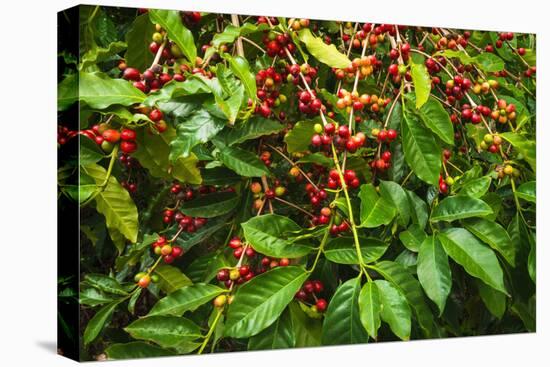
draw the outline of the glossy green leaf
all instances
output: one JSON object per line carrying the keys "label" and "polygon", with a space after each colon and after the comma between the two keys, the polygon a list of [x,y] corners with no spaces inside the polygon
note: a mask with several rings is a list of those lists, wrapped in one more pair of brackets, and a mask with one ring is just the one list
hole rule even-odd
{"label": "glossy green leaf", "polygon": [[58,84],[57,91],[57,108],[60,112],[65,110],[78,100],[79,96],[79,83],[78,74],[74,73],[67,76]]}
{"label": "glossy green leaf", "polygon": [[233,192],[225,192],[221,191],[204,195],[192,200],[182,203],[180,207],[180,211],[188,216],[210,218],[222,215],[231,212],[238,205],[240,198],[238,195]]}
{"label": "glossy green leaf", "polygon": [[79,303],[85,305],[94,307],[95,306],[101,305],[112,302],[114,299],[112,295],[108,295],[102,291],[95,288],[91,288],[81,289],[79,296]]}
{"label": "glossy green leaf", "polygon": [[123,79],[113,79],[106,75],[98,72],[94,73],[80,72],[78,79],[79,84],[78,95],[80,101],[84,102],[91,108],[103,109],[115,104],[127,106],[145,101],[145,94],[135,87],[129,82]]}
{"label": "glossy green leaf", "polygon": [[422,243],[423,243],[427,236],[423,229],[419,226],[413,223],[407,230],[403,231],[399,234],[399,238],[405,247],[409,250],[414,252],[418,252]]}
{"label": "glossy green leaf", "polygon": [[320,152],[316,152],[316,153],[309,154],[303,157],[295,163],[314,163],[322,166],[329,167],[333,167],[334,165],[334,161],[330,158]]}
{"label": "glossy green leaf", "polygon": [[[122,187],[118,182],[115,177],[111,175],[108,179],[105,187],[95,196],[96,208],[98,212],[105,216],[107,226],[112,238],[114,233],[120,233],[127,239],[133,243],[137,242],[138,226],[138,213],[135,204],[127,190]],[[96,164],[84,166],[82,168],[86,174],[94,179],[97,185],[101,185],[105,182],[106,176],[106,170],[100,166]]]}
{"label": "glossy green leaf", "polygon": [[120,41],[116,41],[109,44],[107,48],[99,47],[91,49],[82,56],[82,60],[80,66],[80,70],[84,70],[89,67],[94,65],[97,63],[105,61],[113,57],[120,52],[126,49],[127,45],[125,42]]}
{"label": "glossy green leaf", "polygon": [[444,142],[450,145],[454,145],[454,129],[449,114],[440,102],[431,96],[420,108],[415,111],[415,112],[424,124]]}
{"label": "glossy green leaf", "polygon": [[358,195],[361,201],[361,208],[360,212],[361,226],[369,228],[373,228],[382,225],[387,225],[396,215],[397,211],[392,202],[378,195],[373,184],[363,184]]}
{"label": "glossy green leaf", "polygon": [[[93,164],[99,161],[105,157],[104,153],[94,141],[83,135],[78,135],[79,143],[79,164],[83,166]],[[82,185],[82,179],[80,184]]]}
{"label": "glossy green leaf", "polygon": [[374,282],[370,281],[363,286],[359,295],[359,310],[361,323],[365,329],[372,338],[377,339],[378,330],[381,325],[381,321],[380,317],[381,307],[379,293],[377,285]]}
{"label": "glossy green leaf", "polygon": [[419,282],[401,264],[390,261],[380,261],[373,269],[380,274],[396,288],[406,299],[413,311],[425,337],[430,337],[434,335],[434,324],[433,315],[425,300],[424,295]]}
{"label": "glossy green leaf", "polygon": [[438,180],[441,167],[441,149],[437,144],[433,135],[430,130],[423,126],[416,115],[404,108],[404,112],[401,127],[403,149],[406,162],[415,174],[422,180],[430,184],[435,185]]}
{"label": "glossy green leaf", "polygon": [[256,99],[256,91],[257,91],[255,75],[251,70],[251,68],[248,62],[244,57],[238,56],[231,57],[229,54],[223,54],[224,59],[228,60],[229,66],[232,71],[241,81],[249,97],[249,98]]}
{"label": "glossy green leaf", "polygon": [[113,314],[116,308],[121,301],[122,300],[117,300],[102,307],[89,321],[84,332],[83,337],[83,341],[85,345],[92,343],[99,335]]}
{"label": "glossy green leaf", "polygon": [[391,181],[386,181],[380,180],[380,186],[379,184],[380,194],[381,198],[389,202],[393,203],[393,206],[397,209],[399,216],[399,221],[403,226],[407,226],[410,220],[410,205],[408,197],[405,191],[398,183]]}
{"label": "glossy green leaf", "polygon": [[187,157],[191,154],[191,149],[198,144],[207,142],[226,126],[223,120],[210,114],[204,108],[197,111],[187,119],[179,122],[176,127],[176,137],[170,144],[171,147],[170,160],[173,161],[177,160],[180,156]]}
{"label": "glossy green leaf", "polygon": [[466,196],[452,196],[444,199],[433,209],[430,221],[434,222],[441,221],[445,221],[449,222],[460,219],[475,217],[480,217],[492,214],[492,208],[482,200]]}
{"label": "glossy green leaf", "polygon": [[202,283],[196,283],[198,284],[188,285],[183,287],[175,291],[158,301],[153,307],[147,316],[162,315],[167,315],[180,316],[189,311],[194,311],[200,306],[208,302],[218,295],[222,294],[225,290],[214,285]]}
{"label": "glossy green leaf", "polygon": [[299,38],[301,42],[305,44],[309,53],[322,63],[334,68],[345,68],[351,64],[351,62],[346,55],[339,52],[333,44],[328,45],[320,38],[314,36],[308,28],[305,28],[299,31]]}
{"label": "glossy green leaf", "polygon": [[478,65],[480,69],[486,72],[495,72],[503,70],[505,65],[503,60],[495,54],[486,52],[480,54],[473,58],[474,62]]}
{"label": "glossy green leaf", "polygon": [[142,71],[151,66],[153,60],[155,55],[150,52],[149,45],[155,32],[155,26],[149,21],[149,14],[143,14],[136,17],[125,36],[125,39],[128,46],[124,58],[127,65]]}
{"label": "glossy green leaf", "polygon": [[517,152],[521,154],[523,159],[530,165],[534,172],[536,172],[536,145],[535,141],[528,139],[522,136],[517,133],[509,132],[504,132],[499,135],[513,146]]}
{"label": "glossy green leaf", "polygon": [[133,338],[153,342],[163,347],[175,347],[184,342],[191,341],[202,336],[200,328],[190,320],[182,317],[164,316],[149,316],[136,320],[123,329],[130,334]]}
{"label": "glossy green leaf", "polygon": [[409,340],[411,331],[411,311],[406,298],[404,296],[398,289],[389,282],[385,280],[376,280],[375,283],[378,289],[379,299],[381,306],[381,319],[389,325],[393,333],[401,339],[404,340]]}
{"label": "glossy green leaf", "polygon": [[114,278],[106,275],[100,274],[87,274],[85,277],[85,283],[90,286],[104,292],[116,295],[123,296],[128,294],[122,285]]}
{"label": "glossy green leaf", "polygon": [[418,225],[422,229],[424,229],[428,221],[428,208],[426,202],[421,199],[417,194],[412,191],[406,190],[409,200],[411,211],[411,219],[413,223]]}
{"label": "glossy green leaf", "polygon": [[181,16],[179,11],[173,10],[149,9],[149,15],[151,22],[158,24],[167,32],[169,38],[179,47],[182,52],[191,63],[194,64],[196,60],[197,52],[193,36],[190,30],[183,25]]}
{"label": "glossy green leaf", "polygon": [[[353,237],[346,237],[342,236],[329,239],[323,250],[325,256],[329,261],[340,264],[359,264],[357,252],[355,246]],[[371,263],[377,260],[385,253],[389,246],[389,244],[375,238],[369,238],[359,237],[361,255],[365,264]]]}
{"label": "glossy green leaf", "polygon": [[334,345],[364,343],[368,341],[368,335],[361,322],[359,306],[359,295],[361,291],[361,287],[360,276],[349,280],[339,286],[331,299],[325,315],[322,332],[322,345]]}
{"label": "glossy green leaf", "polygon": [[294,347],[296,341],[293,326],[291,315],[288,307],[275,322],[267,328],[258,334],[250,338],[248,344],[248,350],[262,350],[285,349]]}
{"label": "glossy green leaf", "polygon": [[464,195],[469,196],[475,198],[481,198],[488,190],[490,186],[491,182],[491,178],[488,176],[484,176],[482,177],[466,181],[462,186],[460,190],[459,195]]}
{"label": "glossy green leaf", "polygon": [[249,337],[257,334],[272,324],[278,318],[307,278],[309,274],[303,268],[294,266],[275,268],[253,278],[237,288],[234,300],[229,306],[227,314],[225,329],[225,335],[229,337],[242,338]]}
{"label": "glossy green leaf", "polygon": [[530,202],[536,203],[536,182],[534,181],[530,181],[522,184],[518,187],[516,191],[516,195],[520,198]]}
{"label": "glossy green leaf", "polygon": [[191,280],[178,269],[177,267],[168,265],[159,265],[155,270],[154,274],[158,275],[159,279],[159,287],[165,292],[169,294],[174,292],[184,287],[192,284]]}
{"label": "glossy green leaf", "polygon": [[506,295],[498,291],[487,285],[481,281],[477,281],[476,283],[478,287],[480,297],[487,308],[493,315],[499,319],[502,318],[506,310]]}
{"label": "glossy green leaf", "polygon": [[438,306],[440,316],[443,313],[447,299],[450,293],[452,284],[452,276],[447,255],[441,244],[435,235],[426,238],[420,247],[418,255],[417,272],[419,281],[429,298]]}
{"label": "glossy green leaf", "polygon": [[252,246],[256,251],[267,256],[278,258],[286,257],[287,258],[294,258],[303,256],[309,253],[312,249],[308,244],[293,241],[291,232],[301,231],[301,227],[289,218],[275,214],[266,214],[268,215],[257,216],[250,219],[246,222],[241,224],[243,229],[245,238]]}
{"label": "glossy green leaf", "polygon": [[306,120],[297,122],[289,132],[284,136],[284,141],[287,145],[287,150],[289,153],[302,152],[308,150],[310,147],[312,136],[315,134],[314,125],[321,122],[316,119],[312,120]]}
{"label": "glossy green leaf", "polygon": [[299,348],[304,347],[321,346],[322,324],[321,320],[311,318],[304,313],[297,302],[290,302],[289,307],[291,315],[293,329],[295,336],[295,347]]}
{"label": "glossy green leaf", "polygon": [[241,176],[250,177],[260,177],[264,175],[271,175],[263,162],[259,159],[257,155],[241,148],[235,147],[225,147],[220,153],[218,157],[223,164]]}
{"label": "glossy green leaf", "polygon": [[129,342],[131,343],[119,344],[113,344],[104,350],[109,360],[136,359],[155,357],[172,356],[176,354],[169,350],[161,348],[145,342]]}
{"label": "glossy green leaf", "polygon": [[275,120],[255,116],[246,121],[241,124],[231,128],[224,129],[217,137],[223,140],[225,144],[230,146],[241,143],[248,140],[260,138],[260,137],[277,133],[283,129],[284,125]]}
{"label": "glossy green leaf", "polygon": [[516,264],[516,256],[517,250],[514,246],[507,231],[498,223],[482,218],[478,218],[476,219],[468,219],[463,222],[465,228],[477,237],[503,256],[510,265],[515,266]]}
{"label": "glossy green leaf", "polygon": [[488,247],[482,243],[473,235],[465,229],[461,228],[449,228],[439,233],[438,236],[446,252],[450,257],[464,268],[468,274],[480,279],[488,285],[505,294],[507,293],[504,283],[502,269],[494,252]]}
{"label": "glossy green leaf", "polygon": [[431,89],[431,78],[424,64],[418,64],[414,62],[410,64],[410,72],[415,91],[416,101],[416,108],[419,109],[428,101]]}

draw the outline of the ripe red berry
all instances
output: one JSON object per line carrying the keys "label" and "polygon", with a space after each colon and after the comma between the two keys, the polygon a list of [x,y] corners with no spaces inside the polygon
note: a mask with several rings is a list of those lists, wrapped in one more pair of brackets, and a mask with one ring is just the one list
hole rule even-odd
{"label": "ripe red berry", "polygon": [[391,141],[396,139],[397,137],[397,131],[394,129],[389,129],[387,132],[387,139],[389,139]]}
{"label": "ripe red berry", "polygon": [[116,130],[112,129],[108,129],[103,132],[102,136],[104,140],[110,143],[116,143],[120,140],[121,136],[120,132]]}
{"label": "ripe red berry", "polygon": [[338,135],[342,138],[346,139],[349,138],[350,134],[350,133],[349,129],[347,125],[341,125],[338,129]]}
{"label": "ripe red berry", "polygon": [[120,149],[123,153],[130,154],[136,151],[137,149],[137,143],[136,145],[135,141],[122,141],[120,145]]}
{"label": "ripe red berry", "polygon": [[132,68],[126,68],[123,72],[123,73],[122,77],[127,80],[138,81],[140,78],[140,73],[138,69]]}
{"label": "ripe red berry", "polygon": [[127,141],[132,141],[136,139],[137,135],[135,131],[130,129],[123,129],[120,135],[121,139]]}
{"label": "ripe red berry", "polygon": [[321,298],[317,300],[316,305],[318,311],[320,312],[324,312],[326,309],[328,305],[327,301],[324,299]]}
{"label": "ripe red berry", "polygon": [[163,119],[163,114],[160,110],[156,109],[154,109],[150,112],[149,117],[153,122],[157,122]]}

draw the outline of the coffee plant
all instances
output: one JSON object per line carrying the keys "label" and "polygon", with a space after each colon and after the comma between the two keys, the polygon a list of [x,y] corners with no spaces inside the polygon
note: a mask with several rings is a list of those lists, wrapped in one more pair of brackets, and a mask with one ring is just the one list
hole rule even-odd
{"label": "coffee plant", "polygon": [[329,345],[535,331],[535,175],[536,72],[535,35],[302,19],[83,6],[79,8],[80,48],[73,53],[61,43],[58,95],[58,146],[61,157],[75,147],[77,155],[60,161],[59,178],[60,205],[77,202],[80,214],[79,293],[71,296],[80,303],[80,349],[84,359],[109,359]]}

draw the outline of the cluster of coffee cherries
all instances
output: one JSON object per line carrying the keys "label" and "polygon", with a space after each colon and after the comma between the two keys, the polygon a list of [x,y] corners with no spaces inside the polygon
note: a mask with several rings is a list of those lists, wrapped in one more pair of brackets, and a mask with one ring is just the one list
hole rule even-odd
{"label": "cluster of coffee cherries", "polygon": [[[70,130],[67,126],[58,125],[57,138],[58,143],[59,145],[63,145],[67,143],[70,139],[77,135],[79,132]],[[80,131],[81,134],[86,136],[91,139],[94,140],[95,136],[91,130],[85,130],[81,132]]]}
{"label": "cluster of coffee cherries", "polygon": [[307,115],[312,116],[318,115],[320,111],[326,112],[326,108],[321,99],[317,97],[316,90],[302,90],[297,93],[298,99],[298,108],[300,112]]}
{"label": "cluster of coffee cherries", "polygon": [[310,20],[305,18],[301,18],[303,19],[289,19],[288,21],[288,25],[292,30],[296,31],[299,31],[300,29],[307,28],[310,26]]}
{"label": "cluster of coffee cherries", "polygon": [[262,39],[268,56],[273,58],[277,56],[284,58],[286,57],[286,53],[285,49],[291,53],[295,53],[296,47],[288,33],[281,34],[272,31],[268,31]]}
{"label": "cluster of coffee cherries", "polygon": [[495,41],[495,45],[497,48],[501,48],[503,46],[504,42],[511,41],[512,41],[514,37],[514,33],[512,32],[503,32],[499,34],[499,38]]}
{"label": "cluster of coffee cherries", "polygon": [[328,198],[328,194],[324,188],[323,185],[316,187],[310,183],[305,184],[305,190],[308,195],[310,202],[313,207],[318,207],[322,205],[324,201]]}
{"label": "cluster of coffee cherries", "polygon": [[240,259],[242,256],[244,250],[244,254],[249,258],[253,258],[256,254],[256,253],[252,247],[248,246],[246,247],[246,251],[244,245],[240,237],[236,236],[229,241],[228,246],[233,249],[233,254],[236,259]]}
{"label": "cluster of coffee cherries", "polygon": [[436,37],[437,41],[436,46],[439,50],[449,49],[454,50],[458,48],[458,46],[465,47],[468,45],[468,40],[472,34],[468,31],[465,31],[462,35],[458,34],[449,34],[445,36],[441,36],[437,35]]}
{"label": "cluster of coffee cherries", "polygon": [[[170,73],[162,72],[162,66],[157,64],[141,73],[137,68],[130,67],[129,68],[125,62],[120,62],[118,67],[122,72],[122,78],[132,82],[133,86],[145,93],[154,92],[156,91],[173,79],[179,81],[185,80],[185,77],[179,73],[175,73],[173,77]],[[154,41],[152,44],[157,45]],[[164,51],[169,52],[165,48]]]}
{"label": "cluster of coffee cherries", "polygon": [[449,79],[446,83],[445,88],[445,94],[447,95],[447,99],[449,103],[453,104],[455,101],[460,100],[464,97],[464,93],[465,93],[472,87],[472,83],[470,79],[466,78],[461,75],[455,75],[453,79]]}
{"label": "cluster of coffee cherries", "polygon": [[454,179],[450,176],[448,176],[445,180],[441,174],[439,177],[438,186],[439,184],[439,192],[443,195],[447,195],[449,191],[449,187],[454,183]]}
{"label": "cluster of coffee cherries", "polygon": [[180,229],[184,232],[193,233],[204,226],[207,222],[207,218],[187,216],[180,212],[176,212],[170,209],[166,209],[163,213],[163,222],[167,224],[171,224],[173,222],[177,223]]}
{"label": "cluster of coffee cherries", "polygon": [[151,282],[156,283],[160,280],[158,276],[159,275],[154,274],[150,275],[148,273],[144,272],[139,272],[134,276],[134,280],[140,288],[147,288],[150,284]]}
{"label": "cluster of coffee cherries", "polygon": [[[343,176],[346,186],[354,189],[360,187],[360,181],[356,174],[355,170],[348,169],[343,172]],[[341,184],[339,172],[335,169],[329,171],[327,186],[330,189],[337,189],[341,187]]]}
{"label": "cluster of coffee cherries", "polygon": [[219,270],[216,277],[218,281],[223,282],[227,288],[231,287],[233,283],[239,285],[252,279],[255,275],[254,271],[252,270],[250,266],[245,264],[235,268],[231,269],[223,269]]}
{"label": "cluster of coffee cherries", "polygon": [[338,99],[335,106],[339,109],[346,109],[346,113],[350,113],[352,109],[358,112],[367,109],[367,110],[375,113],[381,111],[383,112],[385,107],[391,102],[391,98],[382,98],[376,95],[362,94],[360,95],[356,92],[350,92],[342,88],[337,92]]}
{"label": "cluster of coffee cherries", "polygon": [[355,78],[359,70],[358,79],[365,79],[373,73],[375,67],[379,66],[381,62],[377,60],[375,55],[366,55],[360,58],[354,58],[350,64],[346,68],[342,69],[334,69],[335,77],[339,80],[346,79],[350,80]]}
{"label": "cluster of coffee cherries", "polygon": [[324,127],[320,124],[315,124],[314,127],[315,134],[312,136],[311,143],[312,146],[317,148],[321,147],[327,151],[330,149],[330,145],[334,142],[335,146],[340,150],[344,150],[353,153],[355,152],[365,144],[366,140],[366,134],[359,132],[352,136],[349,127],[346,125],[342,125],[337,128],[335,124],[329,121]]}
{"label": "cluster of coffee cherries", "polygon": [[183,186],[179,183],[178,182],[174,182],[170,188],[170,192],[176,196],[178,200],[188,201],[193,199],[195,196],[195,194],[192,188]]}
{"label": "cluster of coffee cherries", "polygon": [[200,21],[202,17],[200,12],[186,11],[180,13],[183,21],[186,25],[192,26],[197,25]]}
{"label": "cluster of coffee cherries", "polygon": [[278,107],[281,103],[285,103],[287,99],[285,95],[279,93],[279,89],[283,79],[282,75],[276,71],[275,67],[270,67],[266,69],[259,70],[256,76],[256,83],[258,87],[257,96],[261,103],[256,106],[255,113],[259,114],[266,118],[267,118],[271,115],[273,107]]}
{"label": "cluster of coffee cherries", "polygon": [[286,78],[287,82],[291,82],[295,85],[300,85],[303,81],[299,74],[303,75],[305,82],[309,85],[311,85],[313,80],[317,77],[318,69],[306,63],[300,65],[296,64],[286,64]]}
{"label": "cluster of coffee cherries", "polygon": [[519,169],[515,168],[511,165],[510,164],[506,164],[504,165],[498,165],[495,169],[497,173],[497,177],[500,179],[504,178],[505,176],[518,177],[519,177],[521,173]]}
{"label": "cluster of coffee cherries", "polygon": [[[134,167],[138,167],[139,163],[136,159],[125,153],[121,153],[119,157],[119,161],[124,169],[128,170]],[[128,192],[133,193],[137,192],[138,187],[136,182],[131,182],[129,177],[128,180],[124,180],[120,182],[122,187],[124,187]],[[127,176],[130,177],[130,175]]]}
{"label": "cluster of coffee cherries", "polygon": [[316,295],[321,293],[324,289],[323,283],[319,280],[307,280],[301,288],[295,295],[295,299],[304,302],[309,302],[313,303],[312,307],[312,311],[319,312],[323,312],[327,309],[328,303],[325,299],[321,298],[317,298]]}
{"label": "cluster of coffee cherries", "polygon": [[314,216],[311,221],[314,226],[317,225],[324,225],[329,224],[332,213],[331,209],[328,207],[322,207],[319,212],[319,215]]}
{"label": "cluster of coffee cherries", "polygon": [[[282,186],[279,180],[275,180],[275,189],[267,188],[263,194],[264,197],[269,200],[273,199],[276,197],[283,197],[286,193],[286,187]],[[250,189],[253,194],[254,199],[260,200],[260,204],[261,206],[262,189],[263,191],[262,185],[258,182],[252,182],[250,185]],[[254,204],[254,208],[258,209],[256,201]]]}
{"label": "cluster of coffee cherries", "polygon": [[485,150],[491,153],[497,153],[499,152],[499,148],[503,141],[501,137],[499,135],[487,134],[486,134],[480,144],[480,149]]}
{"label": "cluster of coffee cherries", "polygon": [[467,104],[462,104],[461,115],[462,121],[466,122],[470,122],[473,124],[479,124],[482,120],[482,116],[488,117],[491,113],[491,109],[487,106],[479,105],[472,109],[471,105]]}
{"label": "cluster of coffee cherries", "polygon": [[488,94],[491,90],[495,90],[498,89],[499,85],[498,81],[491,79],[488,80],[478,79],[472,88],[472,92],[477,95],[482,94]]}
{"label": "cluster of coffee cherries", "polygon": [[131,129],[125,128],[119,131],[119,130],[110,128],[108,124],[102,123],[101,124],[97,124],[92,127],[92,131],[94,136],[94,141],[107,153],[111,152],[116,144],[120,143],[119,146],[121,153],[130,154],[136,151],[138,147],[136,141],[137,135],[135,131]]}
{"label": "cluster of coffee cherries", "polygon": [[260,159],[267,167],[271,166],[272,161],[271,160],[272,155],[271,154],[269,151],[265,150],[260,153]]}
{"label": "cluster of coffee cherries", "polygon": [[[353,36],[353,26],[351,22],[345,22],[344,25],[344,33],[342,36],[342,41],[344,42],[344,46],[349,47],[351,41],[351,46],[356,49],[361,48],[365,42],[367,42],[366,38],[368,34],[372,29],[372,24],[368,23],[363,24],[360,30],[358,30]],[[325,36],[325,42],[330,45],[330,37]],[[377,41],[375,35],[372,36],[375,38],[375,45]]]}
{"label": "cluster of coffee cherries", "polygon": [[431,57],[426,59],[425,64],[426,67],[429,73],[433,75],[438,73],[442,70],[440,64],[445,66],[446,61],[442,56],[440,57],[435,57],[437,58]]}
{"label": "cluster of coffee cherries", "polygon": [[490,114],[492,119],[502,124],[515,120],[516,116],[516,106],[512,103],[508,103],[503,99],[499,99],[497,102],[496,107]]}
{"label": "cluster of coffee cherries", "polygon": [[176,258],[178,258],[182,256],[184,252],[182,248],[178,246],[172,246],[164,236],[160,236],[152,245],[153,250],[156,255],[162,256],[163,260],[166,264],[170,264],[174,262]]}

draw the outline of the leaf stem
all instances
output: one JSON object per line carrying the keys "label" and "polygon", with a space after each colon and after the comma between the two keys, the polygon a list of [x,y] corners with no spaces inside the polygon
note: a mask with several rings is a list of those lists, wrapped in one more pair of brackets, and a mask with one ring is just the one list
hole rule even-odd
{"label": "leaf stem", "polygon": [[198,352],[199,356],[203,352],[209,341],[209,340],[213,333],[221,316],[223,313],[223,309],[219,309],[213,322]]}

